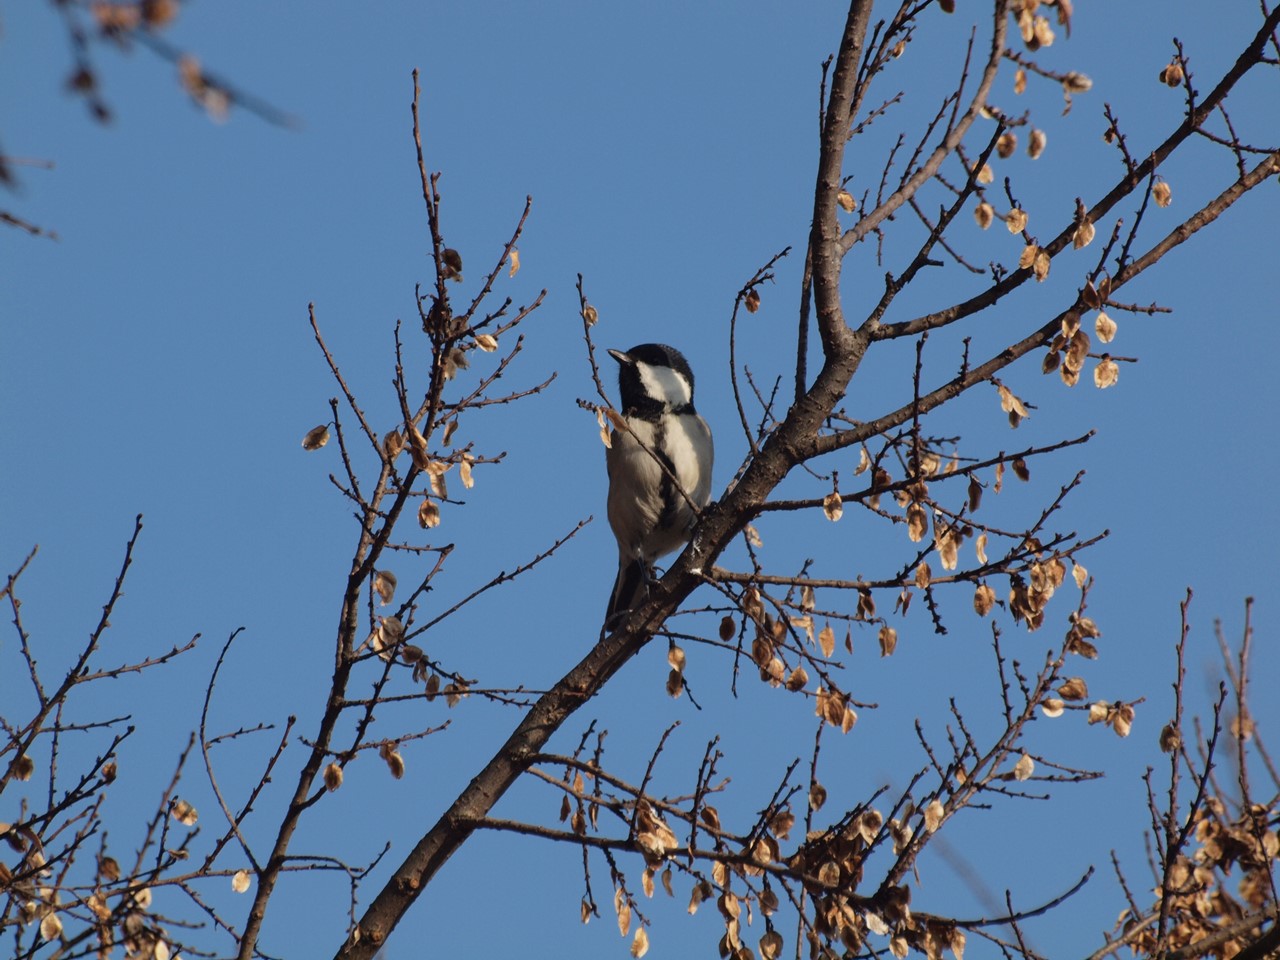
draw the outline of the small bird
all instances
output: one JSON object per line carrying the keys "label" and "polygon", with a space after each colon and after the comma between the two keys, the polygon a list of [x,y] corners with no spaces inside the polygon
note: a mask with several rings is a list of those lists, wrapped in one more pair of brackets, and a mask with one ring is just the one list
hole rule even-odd
{"label": "small bird", "polygon": [[609,480],[607,512],[619,549],[619,569],[606,614],[605,629],[612,629],[618,617],[644,600],[655,560],[687,544],[698,513],[709,502],[713,461],[713,441],[709,427],[693,406],[694,376],[682,353],[667,345],[649,343],[636,346],[627,351],[607,351],[619,364],[619,388],[623,418],[630,430],[614,429],[606,457]]}

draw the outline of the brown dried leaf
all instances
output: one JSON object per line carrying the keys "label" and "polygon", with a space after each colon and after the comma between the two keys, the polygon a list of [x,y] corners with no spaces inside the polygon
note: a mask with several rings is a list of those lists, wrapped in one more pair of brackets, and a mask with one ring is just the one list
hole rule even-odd
{"label": "brown dried leaf", "polygon": [[747,292],[743,302],[747,312],[752,314],[757,313],[760,307],[761,299],[757,289],[753,288]]}
{"label": "brown dried leaf", "polygon": [[796,692],[805,688],[809,678],[807,673],[802,666],[798,666],[787,676],[784,686],[790,691]]}
{"label": "brown dried leaf", "polygon": [[246,870],[239,870],[232,876],[232,888],[234,893],[244,893],[250,888],[250,873]]}
{"label": "brown dried leaf", "polygon": [[872,594],[869,589],[863,588],[859,590],[859,597],[857,607],[858,616],[862,619],[867,620],[874,619],[876,612],[875,602]]}
{"label": "brown dried leaf", "polygon": [[323,424],[309,430],[304,437],[301,444],[305,451],[313,451],[321,448],[326,445],[330,438],[329,430],[327,424]]}
{"label": "brown dried leaf", "polygon": [[597,309],[589,303],[585,303],[582,309],[581,314],[587,327],[594,326],[598,321],[599,317]]}
{"label": "brown dried leaf", "polygon": [[484,352],[495,352],[498,348],[498,341],[496,337],[490,334],[481,333],[476,335],[475,339],[477,347]]}
{"label": "brown dried leaf", "polygon": [[323,774],[323,778],[327,792],[334,792],[340,788],[343,782],[344,774],[343,768],[335,762],[330,762],[326,767]]}
{"label": "brown dried leaf", "polygon": [[1033,21],[1032,42],[1032,49],[1051,46],[1055,40],[1055,35],[1047,18],[1042,16],[1036,16]]}
{"label": "brown dried leaf", "polygon": [[823,506],[824,514],[829,521],[835,522],[841,519],[843,512],[842,499],[837,491],[833,491],[824,497]]}
{"label": "brown dried leaf", "polygon": [[878,639],[882,657],[887,657],[892,655],[896,649],[897,637],[897,630],[887,625],[882,625],[878,633]]}
{"label": "brown dried leaf", "polygon": [[733,639],[736,632],[736,624],[732,616],[727,615],[722,618],[719,628],[719,636],[721,640],[727,642]]}
{"label": "brown dried leaf", "polygon": [[1105,311],[1099,311],[1095,323],[1095,330],[1100,341],[1104,343],[1110,343],[1113,339],[1117,330],[1117,324]]}
{"label": "brown dried leaf", "polygon": [[461,462],[459,464],[460,479],[465,489],[470,489],[474,487],[474,479],[472,471],[474,459],[469,455],[463,455]]}
{"label": "brown dried leaf", "polygon": [[398,749],[398,744],[388,742],[381,745],[379,749],[380,756],[386,763],[393,777],[398,780],[404,776],[405,770],[405,762]]}
{"label": "brown dried leaf", "polygon": [[1118,380],[1119,367],[1111,358],[1109,354],[1104,354],[1096,366],[1094,372],[1094,381],[1097,388],[1104,389],[1114,385]]}
{"label": "brown dried leaf", "polygon": [[840,876],[840,872],[838,864],[832,860],[826,860],[819,868],[817,875],[817,880],[819,884],[828,887],[835,887],[839,884]]}
{"label": "brown dried leaf", "polygon": [[1020,256],[1018,264],[1020,269],[1028,269],[1034,266],[1037,257],[1041,249],[1036,244],[1028,244],[1023,250]]}
{"label": "brown dried leaf", "polygon": [[406,429],[407,439],[414,465],[419,470],[426,470],[431,462],[426,439],[415,424],[410,423]]}
{"label": "brown dried leaf", "polygon": [[515,277],[520,268],[520,255],[518,249],[513,247],[510,251],[508,256],[508,260],[510,264],[509,277]]}
{"label": "brown dried leaf", "polygon": [[827,798],[827,791],[819,782],[815,781],[811,783],[808,796],[810,809],[815,812],[819,811],[825,803]]}
{"label": "brown dried leaf", "polygon": [[729,891],[724,891],[717,900],[717,907],[726,920],[737,920],[741,914],[741,902],[737,896]]}
{"label": "brown dried leaf", "polygon": [[712,891],[710,885],[703,881],[694,885],[691,891],[690,901],[687,910],[690,915],[695,914],[700,903],[711,895]]}
{"label": "brown dried leaf", "polygon": [[1129,735],[1135,714],[1134,706],[1127,704],[1117,704],[1110,719],[1110,724],[1117,735],[1123,738]]}
{"label": "brown dried leaf", "polygon": [[430,460],[426,463],[425,471],[427,473],[432,493],[443,500],[448,498],[445,476],[453,464],[446,461]]}
{"label": "brown dried leaf", "polygon": [[383,436],[382,447],[384,453],[388,460],[394,460],[405,447],[405,440],[401,433],[397,430],[393,429]]}
{"label": "brown dried leaf", "polygon": [[170,817],[188,827],[195,825],[198,819],[198,812],[187,800],[179,799],[174,801],[170,808]]}
{"label": "brown dried leaf", "polygon": [[1015,781],[1024,781],[1030,778],[1034,771],[1035,764],[1031,757],[1024,753],[1015,765],[1013,773]]}
{"label": "brown dried leaf", "polygon": [[[1074,249],[1081,249],[1089,245],[1095,237],[1096,229],[1091,219],[1085,218],[1078,223],[1073,233],[1072,241]],[[1087,289],[1092,289],[1091,281]]]}
{"label": "brown dried leaf", "polygon": [[837,195],[837,204],[846,212],[851,213],[855,210],[857,205],[856,201],[851,194],[844,190],[840,190]]}
{"label": "brown dried leaf", "polygon": [[460,370],[469,369],[469,360],[464,351],[459,347],[453,347],[443,360],[443,374],[446,381],[454,378]]}
{"label": "brown dried leaf", "polygon": [[927,562],[922,561],[916,568],[914,581],[917,587],[924,589],[928,587],[931,582],[931,570]]}
{"label": "brown dried leaf", "polygon": [[376,571],[373,586],[374,590],[378,595],[382,605],[388,604],[393,598],[397,583],[397,579],[394,574],[389,571]]}
{"label": "brown dried leaf", "polygon": [[835,640],[834,631],[828,622],[820,632],[818,638],[819,645],[825,657],[830,658],[834,652]]}
{"label": "brown dried leaf", "polygon": [[606,408],[600,407],[596,407],[596,417],[600,432],[599,434],[602,442],[606,448],[611,448],[612,444],[612,437],[610,428],[606,421]]}
{"label": "brown dried leaf", "polygon": [[1152,189],[1152,196],[1158,207],[1165,208],[1171,204],[1171,188],[1167,181],[1161,180],[1154,185]]}
{"label": "brown dried leaf", "polygon": [[418,511],[418,521],[421,527],[425,529],[434,528],[440,524],[441,518],[439,506],[433,501],[425,497]]}
{"label": "brown dried leaf", "polygon": [[1051,265],[1051,257],[1048,251],[1042,248],[1038,248],[1032,267],[1034,276],[1038,282],[1043,282],[1047,277],[1050,271]]}
{"label": "brown dried leaf", "polygon": [[684,691],[685,687],[684,679],[682,673],[674,669],[669,671],[665,686],[666,693],[673,699],[677,699],[681,697]]}
{"label": "brown dried leaf", "polygon": [[924,814],[924,826],[927,833],[934,833],[942,823],[945,817],[945,808],[939,799],[935,798],[926,806]]}
{"label": "brown dried leaf", "polygon": [[1066,74],[1062,79],[1063,88],[1066,93],[1081,93],[1089,91],[1092,86],[1092,80],[1086,75],[1073,71]]}
{"label": "brown dried leaf", "polygon": [[1005,218],[1006,226],[1008,230],[1011,234],[1017,234],[1022,232],[1026,228],[1028,220],[1028,214],[1021,208],[1013,208]]}
{"label": "brown dried leaf", "polygon": [[1078,588],[1083,588],[1088,579],[1088,571],[1083,565],[1076,561],[1073,561],[1073,568],[1072,572],[1073,578]]}
{"label": "brown dried leaf", "polygon": [[958,548],[962,539],[959,533],[953,528],[949,526],[940,528],[935,520],[935,545],[944,569],[950,571],[956,569],[958,562]]}
{"label": "brown dried leaf", "polygon": [[1015,417],[1019,420],[1029,418],[1029,414],[1023,402],[1006,387],[1002,384],[997,384],[1002,410],[1010,415],[1011,422],[1016,426]]}
{"label": "brown dried leaf", "polygon": [[1084,679],[1080,677],[1072,677],[1066,679],[1059,687],[1057,693],[1066,700],[1084,700],[1088,699],[1088,692],[1087,685]]}
{"label": "brown dried leaf", "polygon": [[648,952],[649,944],[647,934],[644,927],[642,926],[636,930],[630,949],[630,955],[634,958],[641,958]]}
{"label": "brown dried leaf", "polygon": [[388,647],[397,645],[403,640],[404,632],[404,625],[397,616],[380,617],[379,633],[381,638]]}
{"label": "brown dried leaf", "polygon": [[868,845],[872,844],[882,829],[884,822],[883,816],[877,809],[869,808],[856,818],[854,826],[858,833]]}
{"label": "brown dried leaf", "polygon": [[888,829],[893,841],[893,848],[895,855],[900,855],[906,850],[914,836],[914,829],[909,825],[902,823],[896,819],[889,820]]}
{"label": "brown dried leaf", "polygon": [[700,810],[700,817],[707,826],[715,831],[719,831],[721,827],[720,819],[718,815],[718,811],[714,806],[706,805]]}
{"label": "brown dried leaf", "polygon": [[1010,131],[1003,134],[997,139],[996,149],[997,154],[1001,159],[1010,157],[1017,150],[1017,137],[1014,132]]}
{"label": "brown dried leaf", "polygon": [[921,542],[928,528],[927,514],[923,505],[914,501],[908,505],[906,513],[908,535],[911,542]]}
{"label": "brown dried leaf", "polygon": [[1097,659],[1098,653],[1096,646],[1089,641],[1073,635],[1067,645],[1067,652],[1085,657],[1087,659]]}
{"label": "brown dried leaf", "polygon": [[1042,130],[1033,128],[1029,138],[1027,153],[1032,160],[1038,159],[1042,154],[1047,143],[1047,134]]}
{"label": "brown dried leaf", "polygon": [[977,205],[974,211],[974,218],[979,227],[984,230],[988,229],[991,225],[994,219],[994,209],[990,203],[983,201]]}
{"label": "brown dried leaf", "polygon": [[63,924],[57,912],[49,912],[41,920],[39,927],[41,937],[47,942],[56,940],[61,936],[63,929]]}
{"label": "brown dried leaf", "polygon": [[842,732],[847,734],[853,727],[856,723],[858,718],[855,710],[847,704],[845,704],[839,725]]}
{"label": "brown dried leaf", "polygon": [[622,937],[626,937],[630,930],[631,916],[631,910],[623,889],[620,887],[615,890],[614,905],[617,916],[619,930]]}
{"label": "brown dried leaf", "polygon": [[994,588],[982,582],[975,590],[974,603],[975,612],[980,616],[985,616],[991,611],[994,606],[996,598]]}
{"label": "brown dried leaf", "polygon": [[1040,708],[1043,714],[1048,718],[1056,718],[1061,716],[1065,711],[1065,703],[1061,699],[1050,697],[1043,700],[1040,704]]}
{"label": "brown dried leaf", "polygon": [[96,892],[87,899],[87,905],[94,914],[98,920],[103,921],[110,919],[113,914],[112,908],[109,906],[105,897],[101,892]]}

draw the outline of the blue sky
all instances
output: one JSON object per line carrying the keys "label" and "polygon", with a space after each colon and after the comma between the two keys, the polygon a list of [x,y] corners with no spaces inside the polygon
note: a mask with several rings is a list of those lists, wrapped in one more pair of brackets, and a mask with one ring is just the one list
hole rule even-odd
{"label": "blue sky", "polygon": [[[99,127],[62,87],[72,65],[60,19],[47,4],[10,5],[0,45],[0,142],[9,155],[53,160],[53,170],[18,167],[21,184],[0,206],[58,233],[57,241],[0,231],[0,567],[9,572],[36,542],[41,553],[23,581],[24,621],[52,672],[95,623],[137,512],[147,525],[102,661],[120,663],[204,634],[197,651],[160,673],[88,692],[81,711],[131,711],[145,731],[123,753],[112,838],[127,846],[138,805],[154,801],[191,726],[221,641],[244,625],[214,705],[222,725],[316,717],[355,524],[326,476],[339,465],[332,449],[304,455],[301,434],[326,418],[334,388],[306,325],[309,301],[352,385],[391,427],[391,328],[414,315],[413,284],[428,279],[428,237],[410,135],[411,69],[421,69],[428,164],[442,172],[444,232],[475,282],[533,196],[520,273],[497,291],[525,304],[546,288],[511,387],[560,376],[542,396],[475,420],[475,442],[508,463],[476,471],[477,485],[437,532],[458,546],[437,597],[454,598],[543,549],[588,514],[597,518],[555,558],[432,638],[433,653],[490,684],[550,684],[590,648],[612,578],[614,546],[603,516],[604,466],[594,423],[573,401],[591,395],[573,284],[579,272],[602,318],[596,341],[617,348],[652,339],[679,345],[698,372],[698,404],[719,438],[716,489],[723,489],[744,451],[727,380],[727,320],[735,291],[776,251],[802,248],[810,215],[819,65],[837,43],[844,13],[837,5],[780,5],[432,4],[226,3],[185,6],[168,39],[199,54],[208,69],[298,118],[296,128],[276,128],[240,111],[214,125],[180,91],[173,68],[145,51],[94,50],[113,124]],[[1036,724],[1033,746],[1062,761],[1106,770],[1106,780],[1064,791],[1057,801],[969,813],[947,838],[998,895],[1012,885],[1024,907],[1061,893],[1093,862],[1100,872],[1079,898],[1031,929],[1033,943],[1060,956],[1090,951],[1123,905],[1106,863],[1112,848],[1141,876],[1144,768],[1163,765],[1155,740],[1168,714],[1178,602],[1194,588],[1188,689],[1202,708],[1217,666],[1212,621],[1236,638],[1246,596],[1256,596],[1255,680],[1276,676],[1272,542],[1276,440],[1274,224],[1280,195],[1270,183],[1125,293],[1175,308],[1173,314],[1122,315],[1114,352],[1140,357],[1108,392],[1042,377],[1034,360],[1003,379],[1037,409],[1012,436],[989,387],[944,413],[991,451],[1099,431],[1093,442],[1033,465],[1034,487],[1007,491],[1029,510],[1082,468],[1088,475],[1064,514],[1065,528],[1113,535],[1084,559],[1098,582],[1089,609],[1104,631],[1101,660],[1082,669],[1096,697],[1147,698],[1128,741],[1070,719]],[[1016,102],[1005,79],[996,100],[1011,111],[1031,107],[1050,137],[1044,158],[1010,162],[1033,216],[1059,224],[1078,196],[1099,197],[1120,170],[1101,138],[1103,102],[1116,108],[1140,156],[1178,122],[1180,97],[1155,81],[1179,35],[1206,90],[1256,29],[1252,4],[1142,3],[1078,7],[1072,40],[1059,39],[1045,61],[1095,80],[1064,118],[1056,89],[1037,86]],[[690,679],[704,710],[665,697],[665,648],[653,644],[555,743],[568,751],[589,719],[599,718],[619,773],[637,778],[662,729],[682,721],[662,766],[675,793],[691,780],[707,738],[720,731],[735,792],[722,806],[758,810],[780,768],[813,740],[806,707],[753,687],[730,699],[728,662],[691,650]],[[605,918],[579,928],[580,862],[574,850],[481,835],[456,857],[389,947],[388,958],[417,956],[423,945],[471,956],[512,940],[570,957],[626,954],[608,911],[607,871],[592,870]],[[892,659],[876,658],[873,631],[854,639],[853,694],[881,704],[827,752],[827,783],[854,800],[886,782],[900,787],[921,761],[910,726],[918,715],[939,734],[949,696],[994,723],[989,626],[971,618],[968,592],[948,598],[950,635],[935,637],[915,609]],[[515,723],[515,712],[468,703],[449,732],[406,747],[409,776],[395,783],[370,756],[299,839],[299,853],[341,847],[354,861],[372,856],[390,831],[393,863]],[[933,113],[956,74],[969,21],[937,15],[882,91],[909,99],[850,149],[855,194],[875,186],[891,138]],[[900,564],[904,543],[850,510],[839,526],[818,519],[760,524],[771,561],[786,570],[807,555],[874,577]],[[338,942],[345,885],[331,878],[291,879],[274,904],[263,948],[287,956],[322,955]],[[802,256],[792,254],[743,326],[739,348],[764,381],[787,372]],[[1152,214],[1150,240],[1230,180],[1230,159],[1202,147],[1168,166],[1175,205]],[[850,415],[868,419],[909,397],[910,350],[870,357],[846,399]],[[716,919],[683,917],[684,893],[650,933],[653,957],[708,956],[720,934]],[[988,345],[1020,336],[1056,303],[1047,283],[963,332]],[[1246,140],[1274,133],[1275,73],[1231,101]],[[948,867],[934,867],[916,894],[916,908],[983,913]],[[878,265],[868,245],[845,264],[846,309],[865,313],[892,261]],[[951,265],[921,281],[903,305],[927,310],[961,298],[976,283]],[[521,785],[497,813],[552,821],[559,798]],[[1004,621],[1007,642],[1030,665],[1059,637],[1065,606],[1051,630],[1032,636]],[[22,697],[12,631],[0,641],[0,700]],[[267,740],[228,749],[225,780],[252,778]],[[955,369],[956,337],[930,341],[938,379]],[[187,788],[214,833],[216,806],[194,767]],[[981,236],[965,220],[960,235],[1008,260],[1010,237]],[[1280,728],[1280,709],[1258,694],[1262,731]],[[412,728],[446,719],[439,704],[404,720]]]}

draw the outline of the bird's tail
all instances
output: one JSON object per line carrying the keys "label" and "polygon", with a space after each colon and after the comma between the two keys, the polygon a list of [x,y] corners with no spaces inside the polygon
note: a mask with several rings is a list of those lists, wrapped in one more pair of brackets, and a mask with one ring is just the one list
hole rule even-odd
{"label": "bird's tail", "polygon": [[647,595],[648,589],[649,570],[640,558],[620,564],[605,618],[605,631],[612,630],[620,618],[643,601]]}

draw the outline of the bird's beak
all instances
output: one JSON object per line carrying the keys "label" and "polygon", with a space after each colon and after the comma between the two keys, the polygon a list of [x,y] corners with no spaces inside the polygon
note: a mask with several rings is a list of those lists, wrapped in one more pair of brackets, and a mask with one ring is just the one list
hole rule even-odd
{"label": "bird's beak", "polygon": [[632,359],[626,352],[613,349],[608,350],[609,355],[619,363],[625,366],[633,363]]}

